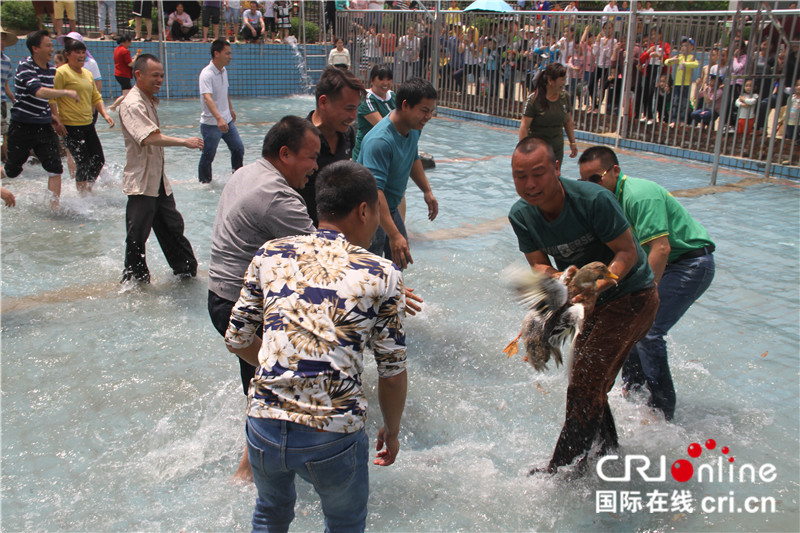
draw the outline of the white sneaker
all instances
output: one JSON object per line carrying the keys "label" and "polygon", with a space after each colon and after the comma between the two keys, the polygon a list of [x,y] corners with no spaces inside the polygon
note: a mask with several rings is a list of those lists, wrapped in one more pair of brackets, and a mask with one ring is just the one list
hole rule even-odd
{"label": "white sneaker", "polygon": [[654,124],[654,120],[652,119],[648,119],[646,123],[646,125],[650,125]]}

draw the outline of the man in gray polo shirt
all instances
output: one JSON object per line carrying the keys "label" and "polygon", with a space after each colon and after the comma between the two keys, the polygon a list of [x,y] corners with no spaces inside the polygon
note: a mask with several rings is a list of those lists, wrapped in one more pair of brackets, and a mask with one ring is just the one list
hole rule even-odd
{"label": "man in gray polo shirt", "polygon": [[[267,241],[281,237],[313,233],[315,230],[302,197],[295,189],[302,189],[308,181],[308,177],[317,169],[317,159],[320,149],[319,131],[310,121],[293,116],[286,116],[273,126],[264,139],[261,158],[235,172],[225,186],[221,195],[213,227],[209,271],[208,311],[215,327],[223,338],[228,327],[232,308],[239,297],[244,275],[256,251]],[[244,393],[246,396],[255,368],[239,358],[240,370]],[[246,450],[235,476],[244,479],[253,480]]]}
{"label": "man in gray polo shirt", "polygon": [[200,127],[204,145],[198,168],[199,182],[210,183],[212,179],[212,164],[221,138],[226,143],[231,153],[231,164],[234,172],[243,166],[244,146],[235,125],[236,115],[232,107],[228,92],[229,83],[226,67],[230,64],[232,56],[230,43],[224,39],[216,39],[211,46],[212,61],[201,72],[199,78],[199,90],[201,97],[202,112],[200,119]]}

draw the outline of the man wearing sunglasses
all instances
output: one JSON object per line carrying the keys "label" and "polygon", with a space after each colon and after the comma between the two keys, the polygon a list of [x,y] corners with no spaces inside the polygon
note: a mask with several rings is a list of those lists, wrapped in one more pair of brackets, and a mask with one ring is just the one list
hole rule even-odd
{"label": "man wearing sunglasses", "polygon": [[648,252],[648,261],[657,282],[660,304],[654,323],[647,335],[634,347],[623,367],[623,386],[626,391],[647,385],[651,395],[649,405],[663,412],[666,420],[673,420],[676,400],[673,382],[669,368],[665,336],[689,308],[708,288],[714,276],[715,268],[713,254],[715,247],[707,232],[667,190],[653,182],[624,175],[621,171],[618,159],[613,150],[605,146],[594,146],[585,151],[578,160],[581,180],[597,183],[616,195],[639,243]]}
{"label": "man wearing sunglasses", "polygon": [[608,453],[618,446],[617,434],[607,395],[631,349],[650,329],[658,307],[658,296],[644,250],[637,244],[622,210],[612,194],[600,187],[570,179],[560,179],[560,165],[550,145],[541,139],[529,137],[517,144],[511,160],[513,181],[520,199],[511,208],[509,219],[517,237],[520,249],[534,270],[556,278],[571,265],[581,267],[593,261],[602,261],[619,279],[618,283],[602,279],[593,287],[584,289],[572,301],[584,303],[586,315],[581,333],[576,339],[567,395],[565,422],[546,472],[552,473],[576,460],[579,471],[586,467],[586,459],[595,441],[599,441],[599,453]]}

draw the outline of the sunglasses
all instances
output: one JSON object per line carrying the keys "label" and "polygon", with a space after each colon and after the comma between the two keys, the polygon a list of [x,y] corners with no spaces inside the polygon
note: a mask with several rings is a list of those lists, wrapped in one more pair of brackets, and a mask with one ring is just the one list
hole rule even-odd
{"label": "sunglasses", "polygon": [[597,184],[601,183],[603,177],[612,169],[613,169],[613,166],[607,169],[601,174],[594,174],[588,177],[586,180],[587,181]]}

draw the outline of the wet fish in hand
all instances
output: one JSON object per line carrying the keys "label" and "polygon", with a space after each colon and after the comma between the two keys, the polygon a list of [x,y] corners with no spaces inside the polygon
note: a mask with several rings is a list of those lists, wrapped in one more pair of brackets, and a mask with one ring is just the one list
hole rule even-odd
{"label": "wet fish in hand", "polygon": [[[592,262],[579,269],[573,266],[567,269],[557,278],[529,268],[518,268],[508,269],[503,273],[517,293],[521,303],[529,309],[523,320],[521,332],[503,351],[510,357],[517,353],[519,338],[523,341],[526,352],[525,359],[538,371],[544,371],[552,357],[558,367],[565,359],[570,360],[576,337],[580,333],[584,318],[587,313],[586,305],[593,306],[596,299],[597,281],[601,279],[616,281],[618,277],[614,274],[601,262]],[[572,303],[572,299],[579,294],[583,294],[583,299],[586,303]]]}

